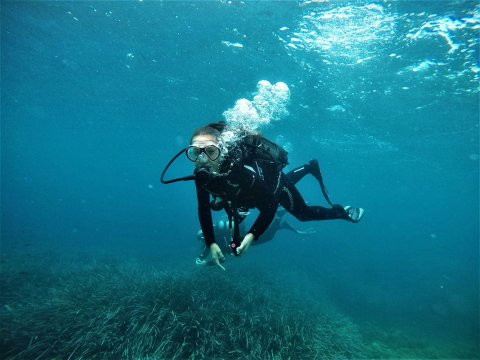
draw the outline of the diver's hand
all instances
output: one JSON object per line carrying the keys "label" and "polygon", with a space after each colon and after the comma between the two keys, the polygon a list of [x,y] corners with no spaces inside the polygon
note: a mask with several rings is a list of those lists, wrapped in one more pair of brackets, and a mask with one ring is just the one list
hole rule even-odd
{"label": "diver's hand", "polygon": [[248,249],[252,243],[254,239],[254,235],[250,233],[248,233],[244,238],[239,246],[236,251],[237,251],[237,255],[241,255],[247,252]]}
{"label": "diver's hand", "polygon": [[224,266],[222,266],[220,262],[224,262],[225,260],[225,258],[218,244],[214,243],[210,246],[210,248],[211,256],[215,264],[225,271],[226,270]]}
{"label": "diver's hand", "polygon": [[311,235],[316,234],[316,230],[312,228],[307,228],[309,229],[300,230],[296,229],[296,233],[300,235],[304,235],[307,236]]}

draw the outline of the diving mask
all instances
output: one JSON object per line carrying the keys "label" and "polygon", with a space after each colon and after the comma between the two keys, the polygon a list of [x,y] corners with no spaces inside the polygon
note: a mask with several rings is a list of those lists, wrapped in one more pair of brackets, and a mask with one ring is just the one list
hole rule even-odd
{"label": "diving mask", "polygon": [[214,161],[218,159],[221,153],[220,148],[212,144],[204,147],[197,146],[193,145],[189,146],[186,150],[186,154],[187,158],[193,162],[196,162],[202,153],[203,153],[212,161]]}

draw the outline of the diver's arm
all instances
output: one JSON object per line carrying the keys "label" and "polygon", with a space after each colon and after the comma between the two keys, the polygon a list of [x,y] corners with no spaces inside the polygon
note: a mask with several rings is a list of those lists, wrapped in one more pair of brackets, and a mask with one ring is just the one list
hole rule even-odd
{"label": "diver's arm", "polygon": [[[274,189],[271,188],[271,184],[265,182],[262,177],[257,177],[250,189],[250,193],[255,200],[255,206],[259,211],[259,215],[248,232],[253,235],[256,240],[263,234],[273,221],[275,218],[278,207],[278,201],[276,201],[275,196]],[[262,169],[265,174],[271,170],[268,166]]]}
{"label": "diver's arm", "polygon": [[209,194],[201,185],[196,182],[197,195],[198,203],[198,214],[200,223],[205,240],[205,244],[210,250],[212,258],[215,264],[224,270],[226,269],[220,264],[220,261],[224,261],[225,258],[220,248],[215,240],[212,217],[210,205],[210,198]]}
{"label": "diver's arm", "polygon": [[275,216],[276,210],[276,204],[272,202],[269,206],[259,209],[260,213],[255,222],[247,234],[246,234],[237,250],[237,255],[244,254],[248,249],[254,240],[257,240],[266,230],[271,223]]}
{"label": "diver's arm", "polygon": [[252,226],[248,232],[253,235],[256,240],[265,232],[274,219],[276,214],[277,204],[273,201],[267,204],[266,204],[259,208],[260,213]]}
{"label": "diver's arm", "polygon": [[253,225],[237,249],[237,255],[244,254],[248,249],[254,240],[257,240],[267,229],[275,217],[278,204],[275,200],[273,193],[266,191],[264,187],[258,187],[253,189],[252,193],[257,201],[257,207],[259,211],[259,214]]}
{"label": "diver's arm", "polygon": [[206,246],[209,247],[215,242],[215,240],[212,217],[209,200],[210,200],[209,194],[201,185],[196,182],[196,186],[198,205],[198,216],[201,227],[204,237]]}

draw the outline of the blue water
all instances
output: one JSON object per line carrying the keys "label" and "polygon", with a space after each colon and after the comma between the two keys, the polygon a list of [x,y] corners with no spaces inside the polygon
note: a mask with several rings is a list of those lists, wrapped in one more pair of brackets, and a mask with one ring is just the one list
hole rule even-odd
{"label": "blue water", "polygon": [[[169,159],[187,143],[194,128],[216,120],[240,98],[253,98],[258,81],[285,82],[290,90],[289,114],[261,129],[264,135],[288,148],[291,167],[318,157],[332,201],[366,208],[365,218],[357,225],[343,222],[300,223],[288,216],[288,221],[298,227],[313,227],[318,234],[302,239],[281,231],[273,242],[251,249],[242,259],[227,258],[228,276],[242,276],[242,272],[263,270],[305,285],[301,291],[321,292],[344,314],[356,322],[404,332],[428,344],[446,343],[478,354],[479,322],[479,52],[480,7],[473,1],[344,2],[160,1],[97,2],[3,1],[1,5],[1,250],[3,264],[19,257],[33,263],[49,253],[59,260],[73,256],[78,260],[105,257],[151,263],[172,270],[198,271],[193,263],[198,251],[195,189],[191,182],[161,185],[158,176]],[[298,185],[308,202],[325,205],[316,184],[308,179]],[[170,176],[191,174],[192,164],[182,157],[174,164]]]}

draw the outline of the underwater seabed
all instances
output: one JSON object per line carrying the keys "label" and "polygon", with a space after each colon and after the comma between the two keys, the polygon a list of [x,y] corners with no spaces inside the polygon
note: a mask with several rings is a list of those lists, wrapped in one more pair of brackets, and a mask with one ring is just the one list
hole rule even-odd
{"label": "underwater seabed", "polygon": [[192,267],[183,271],[178,271],[132,262],[81,260],[60,264],[57,257],[44,256],[37,259],[3,258],[1,270],[0,345],[0,358],[5,359],[260,359],[417,359],[474,358],[475,354],[467,350],[445,344],[441,347],[414,339],[399,331],[383,330],[372,325],[359,325],[332,307],[326,300],[312,299],[288,284],[265,271],[243,271],[242,276],[232,277],[216,269]]}

